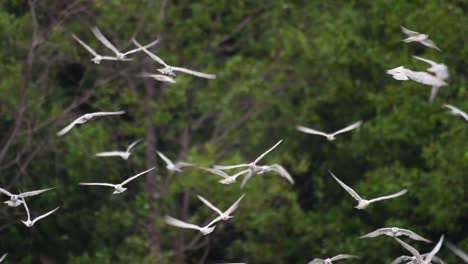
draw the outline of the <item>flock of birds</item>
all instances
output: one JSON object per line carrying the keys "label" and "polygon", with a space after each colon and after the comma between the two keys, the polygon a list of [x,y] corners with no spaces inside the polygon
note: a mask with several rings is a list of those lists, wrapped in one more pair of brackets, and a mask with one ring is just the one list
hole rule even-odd
{"label": "flock of birds", "polygon": [[[286,169],[278,164],[262,165],[258,164],[265,156],[282,143],[280,139],[276,144],[260,155],[253,162],[234,165],[216,165],[211,168],[203,167],[189,162],[174,162],[157,150],[157,154],[166,164],[167,170],[173,172],[182,172],[182,168],[191,167],[198,168],[221,177],[220,184],[234,184],[239,176],[244,176],[240,185],[242,189],[250,178],[256,175],[261,175],[273,171],[294,185],[294,180]],[[96,26],[90,29],[98,40],[113,52],[116,56],[105,56],[99,54],[75,35],[72,33],[73,38],[90,53],[94,56],[91,61],[97,64],[104,60],[115,61],[127,61],[134,60],[126,56],[142,51],[155,61],[164,67],[156,70],[160,73],[144,73],[140,75],[164,82],[175,83],[176,72],[186,73],[200,78],[215,79],[216,75],[196,71],[181,67],[172,66],[166,63],[159,57],[147,49],[157,44],[158,39],[144,46],[132,38],[132,42],[138,47],[122,54],[101,32]],[[363,236],[360,238],[372,238],[383,235],[392,237],[403,247],[410,252],[413,256],[401,256],[395,259],[392,264],[404,262],[412,264],[428,264],[433,262],[444,263],[442,259],[436,256],[442,245],[444,238],[443,234],[431,252],[423,254],[410,245],[398,238],[404,236],[417,241],[432,242],[410,230],[394,227],[389,228],[381,228]],[[447,85],[446,81],[449,76],[447,66],[426,59],[414,56],[415,58],[431,65],[426,72],[409,70],[402,66],[386,71],[394,78],[398,80],[412,80],[432,87],[430,101],[433,100],[439,88]],[[198,196],[199,200],[219,215],[204,226],[188,223],[166,215],[165,220],[168,225],[186,229],[193,229],[207,235],[213,232],[218,222],[230,220],[244,197],[245,193],[223,212],[202,196]],[[39,221],[56,212],[58,207],[32,219],[26,199],[49,191],[55,188],[38,190],[14,194],[0,187],[0,192],[10,198],[5,203],[11,207],[23,206],[27,215],[27,221],[20,220],[26,227],[30,228]],[[399,197],[407,193],[406,188],[396,193],[367,200],[363,198],[330,171],[329,172],[336,182],[358,202],[356,209],[366,209],[371,203]],[[78,125],[82,125],[92,119],[107,116],[123,115],[126,111],[115,111],[113,112],[96,112],[86,114],[76,119],[57,133],[58,137],[65,135]],[[344,128],[332,133],[327,133],[303,126],[297,126],[297,130],[304,133],[322,136],[329,141],[334,141],[337,135],[359,128],[363,121],[358,121]],[[78,183],[83,186],[95,186],[112,187],[114,190],[113,194],[117,194],[127,191],[125,185],[156,168],[152,167],[117,184],[109,183]],[[427,34],[422,34],[402,27],[402,32],[409,36],[403,42],[418,42],[430,48],[440,50]],[[131,155],[133,148],[143,140],[139,139],[130,144],[125,151],[113,151],[96,153],[96,157],[119,157],[126,161]],[[347,254],[342,254],[329,258],[323,259],[315,258],[308,264],[330,264],[335,261],[344,259],[359,258],[359,256]],[[446,246],[468,264],[468,254],[449,242],[445,242]],[[468,115],[456,107],[445,103],[442,107],[450,109],[451,113],[463,117],[468,123]],[[234,169],[243,169],[231,175],[224,171]],[[0,259],[0,263],[6,258],[8,254],[4,254]]]}

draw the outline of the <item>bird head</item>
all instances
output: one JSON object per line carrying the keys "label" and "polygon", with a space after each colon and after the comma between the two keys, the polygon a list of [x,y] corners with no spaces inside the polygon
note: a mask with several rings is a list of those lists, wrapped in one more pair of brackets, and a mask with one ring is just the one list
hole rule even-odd
{"label": "bird head", "polygon": [[33,222],[29,220],[25,221],[21,221],[24,225],[28,227],[32,227],[33,226]]}
{"label": "bird head", "polygon": [[211,233],[212,233],[216,226],[212,226],[214,227],[205,227],[200,230],[203,235],[207,235]]}
{"label": "bird head", "polygon": [[116,185],[113,194],[119,194],[126,191],[128,189],[126,188],[125,188],[121,185]]}
{"label": "bird head", "polygon": [[327,135],[327,140],[330,141],[334,141],[336,138],[332,135]]}
{"label": "bird head", "polygon": [[353,208],[359,209],[361,210],[366,208],[369,204],[370,203],[366,200],[362,200],[360,201],[359,201],[358,205],[357,205]]}

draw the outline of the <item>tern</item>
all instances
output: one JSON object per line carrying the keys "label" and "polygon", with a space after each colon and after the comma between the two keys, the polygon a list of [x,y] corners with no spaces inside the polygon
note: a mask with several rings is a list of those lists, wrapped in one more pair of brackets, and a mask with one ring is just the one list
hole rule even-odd
{"label": "tern", "polygon": [[125,151],[116,151],[104,152],[96,153],[96,156],[101,157],[109,157],[120,156],[122,159],[127,160],[130,156],[132,153],[130,152],[132,148],[140,142],[142,141],[142,139],[138,139],[140,140],[135,141],[129,145]]}
{"label": "tern", "polygon": [[133,43],[142,50],[155,61],[160,64],[164,66],[164,68],[158,69],[157,70],[161,73],[165,75],[173,76],[177,75],[173,71],[180,72],[181,72],[192,75],[202,78],[211,79],[216,79],[216,75],[214,74],[209,74],[191,70],[186,68],[181,67],[177,67],[166,64],[161,58],[149,51],[134,39],[132,39]]}
{"label": "tern", "polygon": [[215,228],[217,226],[209,227],[209,225],[202,227],[193,224],[187,223],[169,216],[165,216],[165,219],[166,223],[173,226],[182,228],[187,229],[194,229],[200,231],[203,235],[207,235],[211,233]]}
{"label": "tern", "polygon": [[[448,79],[449,78],[449,74],[447,66],[444,64],[437,63],[433,61],[416,56],[413,56],[414,58],[422,61],[427,63],[432,66],[428,68],[427,67],[426,71],[434,73],[437,78],[444,81]],[[440,86],[432,86],[431,94],[429,100],[431,102],[433,101],[437,93],[440,88]]]}
{"label": "tern", "polygon": [[[90,53],[95,57],[90,60],[92,61],[96,64],[101,64],[99,63],[103,60],[108,60],[115,61],[120,60],[116,57],[108,56],[103,56],[97,53],[96,51],[86,44],[74,34],[72,34],[73,38],[80,44]],[[126,60],[131,60],[129,59],[123,59]]]}
{"label": "tern", "polygon": [[316,258],[309,262],[308,264],[332,264],[334,260],[335,261],[343,259],[357,258],[361,258],[358,256],[346,254],[340,254],[331,258],[324,259],[320,259]]}
{"label": "tern", "polygon": [[0,188],[0,193],[2,193],[10,197],[10,200],[3,202],[5,203],[9,206],[12,207],[16,207],[20,205],[21,205],[22,201],[21,199],[26,197],[35,196],[47,191],[54,189],[55,188],[50,188],[46,189],[31,191],[23,193],[17,194],[13,194],[2,188]]}
{"label": "tern", "polygon": [[126,56],[140,51],[144,49],[149,48],[155,45],[160,41],[156,40],[148,44],[143,47],[139,47],[139,48],[128,51],[124,53],[120,52],[101,32],[97,27],[92,27],[91,30],[97,39],[107,47],[115,53],[118,60],[128,60]]}
{"label": "tern", "polygon": [[219,182],[223,184],[230,184],[235,183],[237,178],[242,175],[249,172],[249,169],[239,172],[231,176],[221,170],[212,168],[205,168],[201,167],[201,169],[205,170],[212,173],[220,176],[224,178],[225,179],[220,180]]}
{"label": "tern", "polygon": [[180,170],[184,167],[194,166],[194,164],[185,162],[176,162],[175,164],[168,158],[162,153],[158,151],[156,151],[159,156],[163,159],[166,164],[166,167],[169,171],[182,172],[182,170]]}
{"label": "tern", "polygon": [[[292,177],[286,169],[280,165],[276,164],[272,164],[274,165],[269,165],[257,166],[257,169],[256,174],[259,175],[264,174],[268,172],[273,171],[277,173],[282,177],[289,181],[292,184],[294,184],[294,181]],[[248,174],[243,180],[240,187],[244,187],[246,183],[253,175],[254,174]]]}
{"label": "tern", "polygon": [[143,73],[139,75],[142,77],[146,77],[155,79],[155,80],[163,82],[176,83],[175,79],[172,78],[166,75],[158,74]]}
{"label": "tern", "polygon": [[427,47],[435,49],[439,51],[441,50],[435,45],[435,43],[431,40],[429,39],[429,35],[420,33],[415,31],[412,31],[402,26],[400,26],[402,30],[402,32],[408,36],[409,37],[403,40],[402,41],[406,43],[413,42],[418,42]]}
{"label": "tern", "polygon": [[4,254],[0,257],[0,263],[4,261],[3,260],[7,257],[8,254],[6,253]]}
{"label": "tern", "polygon": [[33,220],[31,222],[30,213],[26,202],[23,197],[22,200],[22,204],[23,204],[27,214],[27,221],[21,221],[23,224],[30,228],[31,227],[38,221],[52,214],[60,208],[61,207],[58,207],[44,214],[37,217]]}
{"label": "tern", "polygon": [[125,111],[116,111],[114,112],[100,112],[88,113],[76,119],[67,126],[61,130],[57,133],[58,136],[62,136],[70,131],[75,125],[79,124],[83,124],[95,117],[106,116],[116,115],[120,115],[125,114]]}
{"label": "tern", "polygon": [[442,87],[447,85],[447,83],[433,75],[426,72],[417,71],[413,71],[402,66],[400,66],[386,71],[386,73],[391,75],[394,79],[403,81],[410,80],[410,79],[414,81],[425,85],[432,86]]}
{"label": "tern", "polygon": [[197,196],[200,201],[201,201],[207,206],[214,211],[219,214],[219,216],[213,220],[207,225],[210,226],[215,223],[221,221],[226,221],[234,217],[230,215],[238,208],[240,201],[244,198],[245,194],[244,194],[233,203],[227,210],[223,212],[212,204],[207,200],[201,196],[199,195]]}
{"label": "tern", "polygon": [[358,128],[362,123],[362,121],[358,121],[344,128],[333,133],[329,134],[316,130],[302,126],[299,125],[295,128],[300,131],[304,133],[310,134],[319,135],[326,137],[328,141],[333,141],[336,139],[335,136],[342,133],[347,132],[354,129]]}
{"label": "tern", "polygon": [[381,228],[374,231],[363,236],[360,237],[363,238],[373,238],[382,235],[386,235],[392,237],[406,236],[414,240],[422,241],[430,243],[431,241],[419,235],[412,231],[405,229],[394,227],[390,227],[392,228]]}
{"label": "tern", "polygon": [[[400,256],[392,261],[391,264],[398,264],[402,262],[406,262],[408,264],[417,264],[417,260],[416,257],[412,256]],[[441,264],[445,264],[445,262],[440,258],[436,256],[434,256],[433,259],[433,261],[438,263]],[[425,257],[430,253],[428,253],[420,255],[423,257]]]}
{"label": "tern", "polygon": [[357,209],[364,209],[368,207],[371,203],[383,200],[395,198],[403,195],[407,193],[406,189],[401,190],[401,191],[394,194],[383,196],[368,200],[362,198],[351,188],[345,184],[340,180],[330,171],[329,172],[332,176],[341,186],[344,189],[356,200],[358,201],[358,205],[354,207]]}
{"label": "tern", "polygon": [[125,185],[131,181],[144,174],[155,169],[155,167],[154,167],[150,169],[149,169],[131,177],[119,184],[101,183],[81,183],[78,185],[95,186],[105,186],[112,187],[115,189],[113,193],[114,194],[118,194],[126,191],[128,189],[122,186]]}
{"label": "tern", "polygon": [[459,248],[455,246],[455,245],[448,241],[446,241],[445,244],[451,251],[459,257],[466,263],[468,263],[468,254]]}
{"label": "tern", "polygon": [[449,104],[445,104],[441,107],[451,110],[451,114],[456,116],[460,116],[468,122],[468,114],[460,109],[452,105]]}
{"label": "tern", "polygon": [[410,252],[416,257],[416,263],[419,264],[430,264],[432,260],[436,254],[440,249],[441,248],[444,237],[444,235],[442,235],[438,243],[437,244],[430,253],[428,253],[423,259],[423,256],[414,248],[408,244],[401,240],[395,237],[394,239]]}

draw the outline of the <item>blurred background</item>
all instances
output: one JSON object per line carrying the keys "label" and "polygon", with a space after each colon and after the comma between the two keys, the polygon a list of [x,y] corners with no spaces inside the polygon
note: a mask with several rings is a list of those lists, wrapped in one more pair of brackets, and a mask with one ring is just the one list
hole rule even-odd
{"label": "blurred background", "polygon": [[[464,249],[468,249],[468,179],[468,143],[467,123],[440,106],[448,102],[467,112],[468,0],[374,1],[278,1],[96,0],[9,0],[0,2],[0,186],[12,192],[53,187],[57,189],[27,200],[34,217],[61,205],[60,211],[28,229],[19,220],[27,219],[23,209],[0,206],[0,253],[9,252],[5,263],[206,263],[233,262],[258,263],[306,263],[315,257],[324,258],[342,253],[361,255],[362,259],[348,263],[390,263],[393,258],[410,254],[391,238],[358,239],[376,228],[395,226],[410,229],[436,242],[441,235]],[[95,25],[121,50],[134,49],[131,38],[147,44],[159,37],[161,43],[150,49],[170,64],[218,75],[215,81],[178,74],[174,85],[138,77],[141,72],[154,72],[161,67],[143,53],[134,54],[131,62],[90,62],[92,56],[71,37],[72,32],[102,55],[113,55],[89,30]],[[221,178],[198,169],[187,169],[180,173],[169,172],[154,151],[159,150],[172,159],[192,162],[203,165],[249,163],[280,139],[285,141],[262,161],[281,164],[291,173],[296,182],[292,185],[274,173],[252,178],[243,190],[238,184],[224,185],[217,183]],[[414,70],[425,70],[429,65],[412,58],[413,54],[448,65],[450,73],[449,86],[441,89],[433,103],[428,102],[430,87],[411,81],[396,81],[384,71],[401,65]],[[243,193],[247,193],[231,221],[219,223],[212,234],[205,236],[194,230],[183,230],[164,224],[165,214],[202,226],[217,215],[195,197],[199,194],[224,210]],[[365,210],[354,210],[356,203],[329,175],[328,169],[367,199],[408,188],[408,195],[372,205]],[[113,196],[111,188],[79,187],[78,182],[119,182],[156,164],[156,170],[128,185],[128,192]],[[89,112],[126,110],[125,116],[93,120],[60,138],[55,133],[78,117]],[[321,137],[301,133],[294,128],[298,124],[330,132],[335,131],[359,120],[364,120],[363,126],[330,142]],[[442,52],[416,44],[404,44],[400,25],[429,35]],[[132,141],[144,139],[129,159],[95,157],[96,152],[125,149]],[[438,255],[448,263],[462,263],[444,246]],[[429,252],[434,245],[410,241],[420,252]]]}

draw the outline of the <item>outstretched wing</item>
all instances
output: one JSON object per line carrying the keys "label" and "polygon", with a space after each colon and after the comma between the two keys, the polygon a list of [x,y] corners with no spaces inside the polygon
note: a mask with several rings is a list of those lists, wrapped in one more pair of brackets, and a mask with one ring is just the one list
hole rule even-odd
{"label": "outstretched wing", "polygon": [[8,254],[6,252],[5,255],[4,253],[0,259],[0,263],[6,258]]}
{"label": "outstretched wing", "polygon": [[126,150],[127,152],[131,152],[129,151],[136,145],[142,141],[144,139],[139,139],[130,144]]}
{"label": "outstretched wing", "polygon": [[359,201],[363,200],[362,199],[355,191],[340,180],[330,171],[329,172],[336,181],[340,184],[342,188],[346,190],[355,200]]}
{"label": "outstretched wing", "polygon": [[414,58],[427,63],[431,65],[433,67],[439,65],[433,61],[427,59],[421,58],[423,57],[413,56],[413,58]]}
{"label": "outstretched wing", "polygon": [[248,164],[241,164],[237,165],[214,165],[213,167],[214,169],[223,170],[227,170],[239,168],[247,167],[250,165]]}
{"label": "outstretched wing", "polygon": [[280,140],[272,147],[259,156],[253,163],[255,164],[259,162],[262,159],[270,152],[278,146],[283,140],[282,139]]}
{"label": "outstretched wing", "polygon": [[132,39],[132,42],[137,46],[144,49],[142,49],[142,50],[155,61],[162,65],[166,67],[170,66],[163,61],[163,60],[153,53],[149,51],[145,48],[138,42],[137,43],[136,39]]}
{"label": "outstretched wing", "polygon": [[106,38],[96,26],[95,26],[91,28],[91,30],[97,39],[102,43],[108,48],[112,50],[116,55],[119,55],[121,52]]}
{"label": "outstretched wing", "polygon": [[434,42],[435,41],[429,40],[431,39],[426,39],[421,41],[420,42],[420,43],[430,48],[437,49],[435,50],[441,51],[440,48],[438,48]]}
{"label": "outstretched wing", "polygon": [[319,135],[327,137],[328,135],[328,134],[323,132],[306,127],[298,125],[297,127],[296,125],[296,129],[304,133],[311,134]]}
{"label": "outstretched wing", "polygon": [[158,151],[156,151],[157,153],[164,161],[168,166],[175,166],[173,162],[162,153]]}
{"label": "outstretched wing", "polygon": [[199,195],[197,195],[198,199],[201,201],[207,206],[211,209],[216,212],[220,215],[224,214],[222,212],[222,211],[212,204],[207,200],[201,196]]}
{"label": "outstretched wing", "polygon": [[158,81],[165,82],[176,83],[176,80],[166,75],[158,74],[143,73],[139,76],[145,77],[149,77],[154,79]]}
{"label": "outstretched wing", "polygon": [[91,115],[93,117],[104,116],[117,115],[121,115],[125,114],[125,111],[112,111],[110,112],[96,112],[88,114]]}
{"label": "outstretched wing", "polygon": [[79,183],[79,185],[92,186],[102,186],[115,187],[115,185],[114,184],[106,183]]}
{"label": "outstretched wing", "polygon": [[240,187],[243,188],[247,182],[253,175],[253,171],[251,170],[249,170],[247,175],[244,178],[241,183]]}
{"label": "outstretched wing", "polygon": [[216,75],[214,74],[209,74],[196,71],[191,70],[186,68],[180,67],[172,67],[173,70],[185,73],[199,77],[209,79],[216,79]]}
{"label": "outstretched wing", "polygon": [[244,198],[245,194],[245,192],[241,197],[236,200],[224,213],[228,215],[232,214],[238,207],[241,200]]}
{"label": "outstretched wing", "polygon": [[334,136],[339,134],[342,133],[358,128],[360,125],[361,127],[362,121],[357,121],[359,122],[356,122],[342,129],[337,131],[332,134]]}
{"label": "outstretched wing", "polygon": [[136,48],[137,49],[130,50],[124,53],[124,56],[127,55],[141,51],[141,50],[149,48],[155,45],[159,42],[159,39],[156,39],[156,40],[144,46]]}
{"label": "outstretched wing", "polygon": [[445,244],[452,252],[458,256],[467,263],[468,263],[468,254],[450,242],[448,241],[446,241]]}
{"label": "outstretched wing", "polygon": [[76,119],[68,125],[58,132],[57,131],[57,136],[61,136],[67,133],[75,126],[77,122],[81,117],[80,117]]}
{"label": "outstretched wing", "polygon": [[173,226],[188,229],[192,229],[199,230],[202,228],[196,225],[187,223],[169,216],[166,215],[165,218],[166,223]]}
{"label": "outstretched wing", "polygon": [[379,197],[372,199],[369,200],[369,204],[370,203],[383,200],[395,198],[403,195],[407,193],[407,190],[405,189],[402,190],[396,193],[389,195]]}
{"label": "outstretched wing", "polygon": [[135,175],[129,178],[120,184],[123,185],[124,185],[140,176],[149,172],[150,171],[154,170],[157,167],[153,167],[149,169],[137,174],[138,175]]}
{"label": "outstretched wing", "polygon": [[358,256],[347,254],[340,254],[336,256],[335,256],[332,258],[331,259],[332,261],[344,259],[355,258],[361,258]]}
{"label": "outstretched wing", "polygon": [[444,104],[443,107],[446,108],[450,109],[452,112],[456,114],[461,116],[462,117],[467,121],[468,121],[468,114],[463,111],[460,109],[452,105],[448,104]]}
{"label": "outstretched wing", "polygon": [[32,191],[19,194],[19,197],[23,198],[33,196],[38,195],[40,194],[48,191],[53,189],[55,188],[47,188],[49,189],[44,189]]}
{"label": "outstretched wing", "polygon": [[99,56],[98,55],[91,47],[86,44],[74,34],[72,34],[73,38],[80,44],[89,52],[93,55],[95,56]]}
{"label": "outstretched wing", "polygon": [[421,33],[414,31],[412,31],[400,25],[401,29],[403,33],[409,36],[413,36],[420,35]]}
{"label": "outstretched wing", "polygon": [[201,167],[201,169],[202,169],[211,173],[214,174],[218,175],[224,178],[229,178],[230,176],[226,173],[223,171],[218,169],[210,168]]}
{"label": "outstretched wing", "polygon": [[2,188],[0,188],[0,193],[2,193],[8,196],[12,196],[14,194],[12,194],[6,190]]}
{"label": "outstretched wing", "polygon": [[401,233],[405,235],[414,240],[422,241],[430,243],[431,241],[421,236],[410,230],[400,228],[399,231]]}
{"label": "outstretched wing", "polygon": [[278,173],[282,177],[286,179],[292,184],[294,184],[294,181],[292,177],[286,169],[280,165],[276,164],[274,164],[270,166],[270,169]]}
{"label": "outstretched wing", "polygon": [[427,85],[434,86],[439,86],[439,87],[448,85],[444,81],[426,72],[425,72],[406,70],[406,76],[414,81]]}
{"label": "outstretched wing", "polygon": [[387,235],[387,234],[390,229],[391,228],[382,228],[378,229],[374,231],[360,237],[361,238],[371,238],[376,237],[382,235]]}
{"label": "outstretched wing", "polygon": [[52,214],[60,208],[61,207],[58,207],[42,215],[37,217],[33,220],[32,221],[33,224],[42,219]]}
{"label": "outstretched wing", "polygon": [[307,263],[309,264],[322,264],[325,262],[323,261],[325,260],[316,258],[311,261]]}
{"label": "outstretched wing", "polygon": [[108,152],[100,152],[95,154],[95,156],[102,157],[106,157],[121,156],[122,154],[122,152],[120,151],[112,151]]}
{"label": "outstretched wing", "polygon": [[393,238],[399,243],[406,249],[414,255],[419,263],[424,263],[424,261],[422,257],[418,251],[414,248],[408,244],[396,237]]}
{"label": "outstretched wing", "polygon": [[442,245],[444,239],[444,235],[442,235],[439,241],[435,247],[433,249],[426,257],[425,259],[426,263],[431,263],[431,261],[440,249]]}
{"label": "outstretched wing", "polygon": [[412,257],[406,256],[401,256],[399,257],[394,259],[391,263],[392,264],[396,264],[400,263],[404,261],[409,261],[413,258]]}

